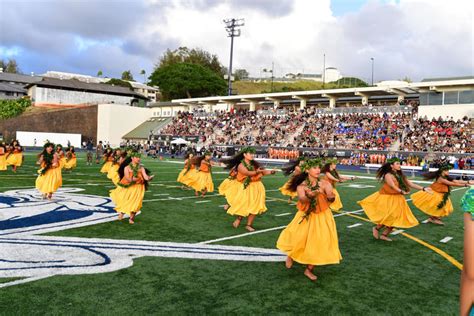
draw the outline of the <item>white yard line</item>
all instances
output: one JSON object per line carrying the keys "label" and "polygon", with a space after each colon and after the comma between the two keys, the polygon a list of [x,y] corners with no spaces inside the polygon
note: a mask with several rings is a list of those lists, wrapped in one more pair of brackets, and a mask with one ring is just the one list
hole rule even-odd
{"label": "white yard line", "polygon": [[391,233],[391,235],[397,235],[405,231],[400,229],[398,230],[396,230]]}
{"label": "white yard line", "polygon": [[358,223],[351,225],[347,226],[347,228],[352,228],[357,227],[363,225],[362,223]]}
{"label": "white yard line", "polygon": [[277,214],[273,216],[279,217],[280,216],[285,216],[293,214],[291,213],[284,213],[280,214]]}
{"label": "white yard line", "polygon": [[453,237],[448,236],[446,237],[439,241],[442,243],[446,243],[453,239]]}
{"label": "white yard line", "polygon": [[208,203],[212,201],[209,200],[205,200],[207,201],[197,201],[194,203]]}

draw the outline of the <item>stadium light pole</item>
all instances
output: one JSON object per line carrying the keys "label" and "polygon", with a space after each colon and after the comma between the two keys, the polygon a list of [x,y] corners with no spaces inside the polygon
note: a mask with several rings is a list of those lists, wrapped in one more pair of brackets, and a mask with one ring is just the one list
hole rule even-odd
{"label": "stadium light pole", "polygon": [[369,58],[371,59],[371,84],[373,87],[374,83],[374,59],[373,57]]}
{"label": "stadium light pole", "polygon": [[231,38],[230,59],[228,71],[228,96],[232,95],[232,72],[233,50],[233,45],[234,37],[239,37],[241,33],[241,31],[238,27],[244,26],[244,19],[238,19],[233,18],[229,19],[226,19],[222,21],[226,24],[225,28],[230,38]]}
{"label": "stadium light pole", "polygon": [[325,84],[325,52],[323,55],[323,74],[322,72],[323,79],[323,83],[322,87],[324,90]]}

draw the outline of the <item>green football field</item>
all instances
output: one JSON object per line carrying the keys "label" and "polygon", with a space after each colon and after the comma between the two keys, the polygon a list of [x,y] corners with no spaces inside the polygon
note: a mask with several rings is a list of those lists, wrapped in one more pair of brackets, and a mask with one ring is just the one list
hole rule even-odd
{"label": "green football field", "polygon": [[[131,267],[109,273],[52,276],[31,282],[0,288],[0,315],[27,315],[62,314],[75,315],[98,314],[110,315],[161,314],[184,315],[191,314],[239,314],[243,315],[260,314],[314,315],[318,313],[336,315],[426,315],[457,315],[458,309],[460,270],[456,262],[462,263],[463,235],[462,213],[458,204],[466,189],[454,189],[451,197],[456,211],[445,220],[445,226],[423,224],[393,236],[394,241],[390,243],[373,239],[370,223],[366,222],[364,213],[344,214],[335,213],[341,251],[343,259],[339,265],[319,266],[314,271],[319,280],[311,282],[303,275],[304,267],[297,264],[290,270],[285,269],[284,262],[255,262],[155,257],[135,258]],[[213,175],[216,191],[203,198],[194,198],[194,191],[182,190],[175,180],[183,165],[175,161],[162,161],[144,158],[142,163],[156,175],[145,196],[142,212],[136,219],[136,225],[129,225],[127,221],[115,221],[51,233],[47,235],[114,239],[193,243],[208,242],[215,245],[244,246],[273,249],[283,226],[290,222],[296,210],[277,189],[287,180],[281,174],[265,177],[264,182],[267,192],[267,212],[255,220],[256,233],[247,233],[243,225],[236,230],[231,226],[233,219],[223,210],[224,198],[217,195],[217,185],[228,176],[221,168],[214,168]],[[83,188],[83,194],[107,196],[113,185],[105,176],[99,173],[100,165],[86,166],[84,156],[80,153],[77,168],[70,173],[63,173],[63,187]],[[337,186],[347,213],[360,210],[357,201],[377,190],[379,185],[372,174],[342,172],[365,177]],[[35,156],[28,154],[24,165],[15,175],[10,171],[0,173],[0,192],[34,187],[36,169]],[[409,204],[420,223],[428,217]],[[0,278],[0,285],[22,278]],[[446,242],[440,242],[447,237],[453,238]]]}

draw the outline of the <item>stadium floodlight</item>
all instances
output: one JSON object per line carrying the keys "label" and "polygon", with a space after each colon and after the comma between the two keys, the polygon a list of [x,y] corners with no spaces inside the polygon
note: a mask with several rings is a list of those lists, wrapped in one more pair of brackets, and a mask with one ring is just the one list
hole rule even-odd
{"label": "stadium floodlight", "polygon": [[372,57],[370,58],[372,63],[371,66],[371,86],[375,85],[374,84],[374,58]]}
{"label": "stadium floodlight", "polygon": [[241,35],[241,31],[239,27],[245,26],[244,19],[238,19],[232,18],[230,19],[225,19],[222,21],[226,24],[225,28],[227,32],[229,37],[231,38],[230,59],[228,71],[228,96],[232,95],[232,72],[233,50],[233,43],[234,37],[238,37]]}

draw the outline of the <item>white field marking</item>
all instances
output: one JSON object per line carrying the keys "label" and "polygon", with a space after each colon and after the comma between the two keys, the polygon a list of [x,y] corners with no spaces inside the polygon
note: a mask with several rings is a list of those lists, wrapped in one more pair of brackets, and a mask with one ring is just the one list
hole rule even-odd
{"label": "white field marking", "polygon": [[[169,196],[165,198],[155,199],[151,199],[143,200],[143,202],[161,201],[174,200],[192,199],[201,198],[201,196],[193,196],[177,197],[173,197]],[[207,194],[204,198],[208,197],[212,197],[221,196],[218,194]]]}
{"label": "white field marking", "polygon": [[453,239],[453,237],[450,237],[448,236],[439,241],[442,243],[446,243]]}
{"label": "white field marking", "polygon": [[283,214],[279,214],[273,215],[278,217],[281,216],[285,216],[293,214],[291,213],[281,213]]}
{"label": "white field marking", "polygon": [[422,221],[423,224],[427,224],[429,221],[427,218],[426,220]]}
{"label": "white field marking", "polygon": [[376,187],[373,185],[359,184],[354,184],[356,183],[348,185],[346,186],[349,188],[365,189],[368,188],[372,188]]}
{"label": "white field marking", "polygon": [[[247,236],[266,232],[271,231],[282,229],[286,227],[286,225],[282,225],[284,226],[280,226],[262,230],[235,235],[211,240],[200,242],[197,244],[208,244],[227,240],[239,238]],[[344,216],[345,215],[360,212],[363,210],[356,210],[358,211],[346,212],[334,215],[334,217]]]}
{"label": "white field marking", "polygon": [[161,194],[153,194],[153,196],[166,196],[171,195],[167,193],[163,193]]}
{"label": "white field marking", "polygon": [[347,228],[352,228],[363,225],[362,223],[358,223],[351,225],[347,226]]}
{"label": "white field marking", "polygon": [[398,230],[396,230],[391,233],[391,235],[397,235],[405,231],[400,229]]}
{"label": "white field marking", "polygon": [[225,207],[227,204],[223,205],[219,205],[218,207]]}
{"label": "white field marking", "polygon": [[196,204],[201,203],[208,203],[212,201],[209,200],[205,200],[207,201],[197,201],[195,202]]}
{"label": "white field marking", "polygon": [[10,282],[0,283],[0,288],[2,288],[16,285],[26,283],[35,281],[46,278],[50,277],[50,275],[47,275],[43,276],[31,277],[13,281]]}

